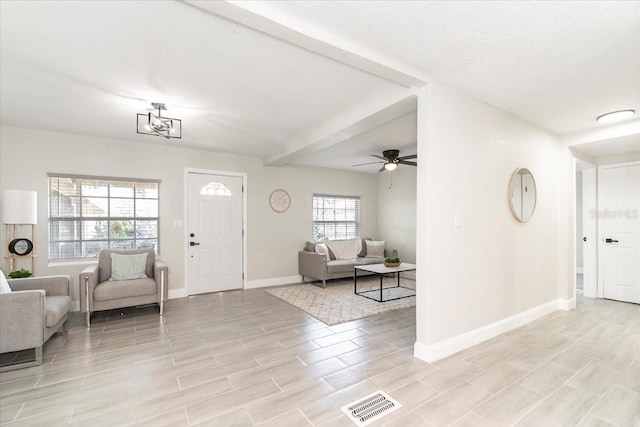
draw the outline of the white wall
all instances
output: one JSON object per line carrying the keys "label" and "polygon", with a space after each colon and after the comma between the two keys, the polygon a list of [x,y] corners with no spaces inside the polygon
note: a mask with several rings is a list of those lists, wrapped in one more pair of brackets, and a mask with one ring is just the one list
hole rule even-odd
{"label": "white wall", "polygon": [[[493,327],[525,311],[542,307],[546,310],[555,309],[557,300],[570,298],[573,284],[568,282],[573,266],[573,230],[570,218],[574,201],[569,187],[573,181],[569,151],[551,134],[500,110],[458,94],[438,84],[432,84],[420,93],[418,112],[418,150],[421,166],[418,170],[417,252],[418,274],[417,329],[416,355],[428,359],[438,358],[489,337],[486,328]],[[519,223],[511,215],[507,199],[509,178],[517,167],[526,167],[533,173],[537,186],[537,207],[529,223]],[[460,214],[461,228],[453,228],[454,214]]]}
{"label": "white wall", "polygon": [[[75,284],[79,273],[85,266],[81,264],[49,265],[47,258],[47,172],[120,177],[160,179],[160,256],[169,265],[170,277],[169,289],[172,295],[180,295],[184,285],[184,229],[172,227],[174,219],[184,219],[184,171],[186,167],[240,172],[248,173],[248,278],[251,284],[271,283],[298,275],[297,253],[311,237],[312,227],[311,205],[313,193],[352,195],[361,195],[361,227],[363,235],[377,236],[377,182],[370,174],[329,169],[287,166],[278,168],[266,167],[259,158],[230,155],[206,151],[182,148],[179,141],[157,144],[151,144],[0,126],[0,189],[26,189],[38,191],[37,262],[37,275],[70,274]],[[268,203],[269,194],[276,188],[287,189],[292,199],[291,208],[284,214],[273,213]],[[3,232],[0,244],[4,256],[6,249]],[[78,293],[74,284],[74,297]]]}
{"label": "white wall", "polygon": [[416,168],[411,166],[401,166],[391,173],[387,172],[377,173],[378,203],[378,229],[377,238],[385,240],[385,247],[389,257],[392,250],[396,249],[400,258],[405,262],[415,263],[416,243],[416,196],[417,174]]}

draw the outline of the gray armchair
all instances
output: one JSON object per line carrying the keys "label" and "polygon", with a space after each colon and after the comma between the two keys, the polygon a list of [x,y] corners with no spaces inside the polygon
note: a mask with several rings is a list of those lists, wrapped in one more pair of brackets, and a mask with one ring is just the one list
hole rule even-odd
{"label": "gray armchair", "polygon": [[[168,269],[165,263],[156,259],[153,249],[119,251],[115,250],[102,250],[99,255],[98,264],[87,267],[80,275],[80,298],[81,312],[86,313],[86,325],[90,326],[91,312],[157,303],[159,307],[161,316],[163,312],[163,304],[168,294]],[[148,253],[145,273],[148,278],[130,280],[110,281],[111,275],[111,253],[121,254],[122,255]]]}
{"label": "gray armchair", "polygon": [[14,352],[28,349],[35,348],[36,357],[35,361],[0,368],[1,371],[37,365],[42,364],[42,346],[53,334],[61,330],[66,333],[68,326],[69,314],[71,306],[70,287],[70,276],[44,276],[40,277],[17,279],[9,279],[8,283],[12,292],[0,294],[0,353]]}

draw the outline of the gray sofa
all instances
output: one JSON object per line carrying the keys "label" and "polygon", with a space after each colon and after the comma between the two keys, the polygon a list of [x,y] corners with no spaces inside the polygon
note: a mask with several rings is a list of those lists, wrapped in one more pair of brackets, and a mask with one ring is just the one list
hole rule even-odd
{"label": "gray sofa", "polygon": [[[154,249],[120,251],[116,250],[101,250],[97,264],[87,267],[80,275],[80,296],[81,312],[86,313],[86,325],[90,326],[91,312],[158,303],[161,316],[163,312],[163,304],[168,295],[168,269],[165,263],[155,259]],[[111,273],[111,254],[139,254],[148,252],[145,271],[147,278],[130,280],[110,281]]]}
{"label": "gray sofa", "polygon": [[[384,261],[384,257],[366,257],[366,246],[363,238],[362,249],[357,258],[346,260],[337,260],[331,250],[329,250],[330,260],[327,261],[325,256],[315,252],[315,242],[306,242],[304,249],[299,252],[299,273],[302,277],[303,282],[308,278],[322,281],[322,287],[326,288],[326,280],[349,277],[353,277],[354,273],[354,267],[358,265],[379,264]],[[363,275],[368,274],[363,272]]]}
{"label": "gray sofa", "polygon": [[71,308],[70,285],[70,276],[44,276],[37,277],[7,280],[12,292],[0,294],[0,353],[14,352],[34,348],[36,357],[35,361],[1,367],[0,371],[3,371],[42,364],[42,346],[53,334],[59,331],[67,332],[68,327],[69,313]]}

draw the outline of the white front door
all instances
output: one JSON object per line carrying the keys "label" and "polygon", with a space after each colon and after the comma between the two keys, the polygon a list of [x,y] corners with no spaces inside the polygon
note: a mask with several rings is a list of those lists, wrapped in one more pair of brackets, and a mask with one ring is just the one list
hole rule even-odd
{"label": "white front door", "polygon": [[195,173],[189,172],[188,177],[189,198],[188,209],[188,230],[189,235],[188,258],[188,295],[242,288],[243,284],[243,177]]}
{"label": "white front door", "polygon": [[598,217],[599,231],[603,289],[605,298],[636,303],[640,304],[640,162],[633,162],[624,164],[600,166],[598,171],[599,183],[599,208]]}

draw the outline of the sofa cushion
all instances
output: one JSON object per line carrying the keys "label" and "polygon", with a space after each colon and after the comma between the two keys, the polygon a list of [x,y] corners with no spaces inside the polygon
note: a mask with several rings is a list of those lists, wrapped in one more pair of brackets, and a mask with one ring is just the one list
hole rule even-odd
{"label": "sofa cushion", "polygon": [[12,291],[12,290],[2,271],[0,271],[0,294],[9,293],[13,292]]}
{"label": "sofa cushion", "polygon": [[94,291],[94,301],[105,301],[117,299],[135,297],[155,294],[157,291],[157,285],[154,279],[148,278],[144,279],[129,280],[115,281],[109,281],[103,282],[97,285]]}
{"label": "sofa cushion", "polygon": [[365,241],[368,240],[372,240],[369,238],[362,238],[362,244],[361,242],[362,248],[359,254],[358,253],[358,257],[365,257],[366,255],[366,246]]}
{"label": "sofa cushion", "polygon": [[154,277],[155,252],[151,249],[129,250],[117,250],[105,249],[100,251],[98,263],[99,267],[99,282],[106,282],[111,276],[111,254],[114,253],[124,255],[133,254],[148,253],[146,264],[145,274],[149,277]]}
{"label": "sofa cushion", "polygon": [[318,254],[325,256],[326,261],[330,261],[329,250],[327,246],[327,245],[323,243],[320,243],[315,245],[315,252]]}
{"label": "sofa cushion", "polygon": [[354,267],[356,264],[356,260],[332,260],[327,262],[327,271],[329,274],[336,273],[342,273],[349,272],[353,273]]}
{"label": "sofa cushion", "polygon": [[148,253],[124,255],[113,253],[111,255],[112,260],[111,263],[111,276],[110,280],[114,280],[118,281],[125,280],[130,280],[147,278],[145,272]]}
{"label": "sofa cushion", "polygon": [[365,240],[366,252],[366,257],[384,257],[385,241],[379,241]]}
{"label": "sofa cushion", "polygon": [[383,263],[385,258],[383,257],[362,257],[364,258],[359,258],[355,261],[357,265],[362,265],[379,264]]}
{"label": "sofa cushion", "polygon": [[69,313],[71,306],[71,298],[68,296],[47,296],[45,299],[45,323],[46,327],[51,327],[57,324],[65,315]]}
{"label": "sofa cushion", "polygon": [[316,252],[316,244],[317,243],[308,241],[305,244],[305,248],[303,249],[307,252]]}

